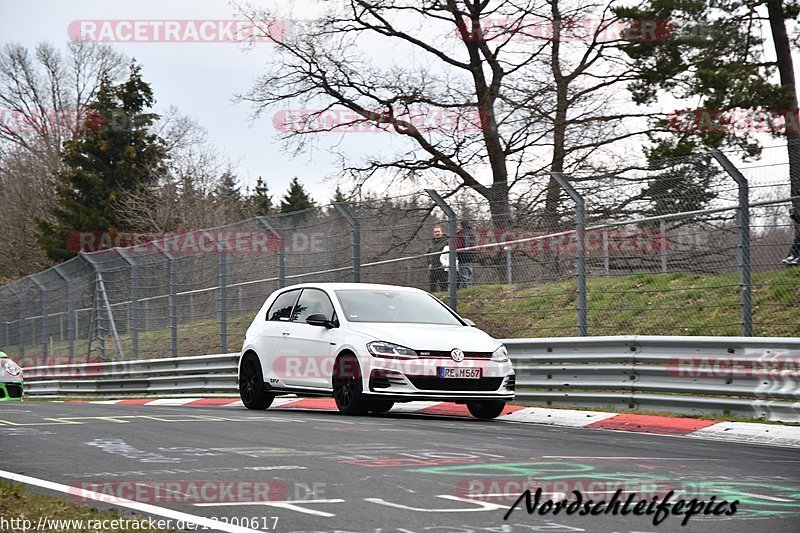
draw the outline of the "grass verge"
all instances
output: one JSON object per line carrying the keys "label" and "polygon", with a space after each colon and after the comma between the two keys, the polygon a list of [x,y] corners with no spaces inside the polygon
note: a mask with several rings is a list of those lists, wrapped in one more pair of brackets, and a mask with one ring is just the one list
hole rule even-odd
{"label": "grass verge", "polygon": [[[25,526],[34,531],[40,523],[40,519],[46,519],[39,531],[57,532],[106,533],[113,532],[146,531],[156,533],[174,533],[174,530],[149,529],[146,517],[121,514],[115,511],[103,510],[70,502],[60,497],[38,494],[19,484],[0,480],[0,533],[21,531]],[[136,520],[142,525],[138,528],[131,523]],[[114,527],[114,520],[118,526],[130,526],[128,527]]]}

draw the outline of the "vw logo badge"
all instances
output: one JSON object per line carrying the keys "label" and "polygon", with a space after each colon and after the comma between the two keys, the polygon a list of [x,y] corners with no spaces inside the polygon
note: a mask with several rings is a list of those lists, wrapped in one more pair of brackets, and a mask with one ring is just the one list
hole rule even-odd
{"label": "vw logo badge", "polygon": [[459,362],[463,361],[464,357],[464,353],[461,349],[456,348],[451,351],[451,357],[455,362]]}

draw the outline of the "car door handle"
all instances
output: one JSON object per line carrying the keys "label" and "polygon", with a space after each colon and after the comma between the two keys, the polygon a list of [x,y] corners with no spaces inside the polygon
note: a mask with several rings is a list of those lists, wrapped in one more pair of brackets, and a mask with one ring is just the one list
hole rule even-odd
{"label": "car door handle", "polygon": [[283,330],[282,333],[282,335],[286,336],[290,335],[290,330]]}

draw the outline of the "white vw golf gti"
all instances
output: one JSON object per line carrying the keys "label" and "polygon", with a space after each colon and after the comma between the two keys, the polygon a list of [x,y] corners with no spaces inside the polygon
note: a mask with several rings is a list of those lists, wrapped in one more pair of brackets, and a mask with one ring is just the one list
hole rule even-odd
{"label": "white vw golf gti", "polygon": [[514,398],[515,376],[505,346],[460,317],[435,297],[423,290],[387,285],[343,283],[298,284],[281,289],[270,295],[247,330],[239,362],[239,392],[244,405],[251,409],[267,409],[277,395],[333,396],[340,412],[348,414],[389,411],[395,403],[419,400],[465,403],[475,418],[494,418],[500,414],[508,401]]}

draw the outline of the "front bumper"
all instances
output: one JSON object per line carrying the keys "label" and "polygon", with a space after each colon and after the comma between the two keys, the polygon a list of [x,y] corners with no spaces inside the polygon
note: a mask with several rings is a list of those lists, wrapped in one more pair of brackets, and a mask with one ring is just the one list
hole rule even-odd
{"label": "front bumper", "polygon": [[0,401],[21,401],[23,396],[23,381],[0,381]]}
{"label": "front bumper", "polygon": [[[513,400],[515,393],[515,375],[510,363],[496,363],[488,361],[465,361],[458,364],[441,360],[426,359],[413,366],[406,367],[394,364],[385,365],[379,368],[372,368],[366,378],[364,394],[374,398],[378,397],[398,401],[413,401],[417,400],[459,402],[478,400]],[[472,379],[454,378],[443,378],[438,376],[438,369],[442,367],[466,367],[481,367],[481,377]]]}

